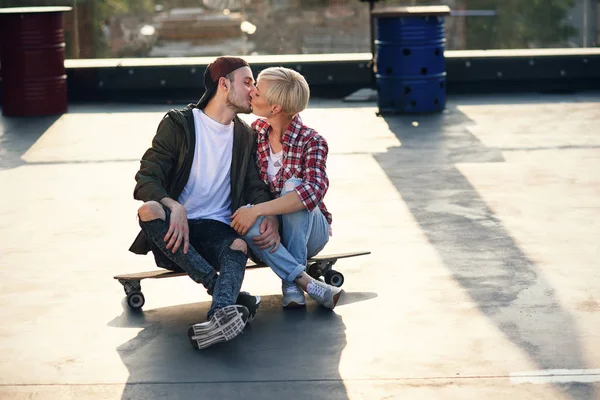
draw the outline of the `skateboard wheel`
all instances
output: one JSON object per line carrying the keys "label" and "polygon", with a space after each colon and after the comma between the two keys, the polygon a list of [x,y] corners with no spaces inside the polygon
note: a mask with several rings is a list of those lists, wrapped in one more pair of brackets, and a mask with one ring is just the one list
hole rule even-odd
{"label": "skateboard wheel", "polygon": [[140,292],[133,292],[135,293],[130,293],[127,297],[127,302],[129,306],[133,309],[138,309],[142,308],[145,303],[145,299],[144,295]]}
{"label": "skateboard wheel", "polygon": [[326,283],[336,287],[340,287],[342,286],[344,282],[344,278],[343,274],[337,271],[330,270],[325,273],[325,281]]}

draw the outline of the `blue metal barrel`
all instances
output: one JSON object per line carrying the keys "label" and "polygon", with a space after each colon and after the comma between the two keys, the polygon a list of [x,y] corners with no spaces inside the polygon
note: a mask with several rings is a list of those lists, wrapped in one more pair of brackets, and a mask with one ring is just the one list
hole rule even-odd
{"label": "blue metal barrel", "polygon": [[444,55],[445,43],[444,16],[451,12],[447,6],[434,6],[432,7],[400,7],[383,9],[372,12],[376,22],[376,41],[375,72],[378,96],[379,113],[416,113],[437,112],[445,109],[446,99],[446,72]]}

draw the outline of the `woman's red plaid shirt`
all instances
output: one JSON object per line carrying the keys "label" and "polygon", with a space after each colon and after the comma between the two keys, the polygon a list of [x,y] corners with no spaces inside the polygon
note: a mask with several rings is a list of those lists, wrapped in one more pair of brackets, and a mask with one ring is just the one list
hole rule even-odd
{"label": "woman's red plaid shirt", "polygon": [[301,118],[297,115],[293,120],[281,139],[283,150],[282,166],[273,182],[269,182],[267,174],[268,158],[270,151],[268,136],[271,127],[267,119],[258,119],[251,125],[257,133],[257,162],[260,173],[260,178],[269,185],[272,193],[279,195],[286,181],[291,178],[300,178],[303,183],[295,188],[302,202],[307,210],[311,211],[318,206],[330,225],[333,220],[324,203],[323,199],[328,189],[329,181],[326,172],[326,163],[328,152],[328,146],[326,140],[314,130],[303,125]]}

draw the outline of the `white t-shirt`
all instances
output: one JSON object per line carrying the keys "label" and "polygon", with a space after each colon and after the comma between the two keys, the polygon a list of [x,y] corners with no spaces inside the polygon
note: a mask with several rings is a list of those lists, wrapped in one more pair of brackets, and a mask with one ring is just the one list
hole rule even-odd
{"label": "white t-shirt", "polygon": [[177,201],[186,208],[188,219],[213,219],[227,224],[231,224],[231,187],[230,176],[233,141],[233,122],[228,125],[223,125],[207,116],[200,109],[193,109],[195,127],[196,145],[193,162],[188,181]]}
{"label": "white t-shirt", "polygon": [[283,160],[282,161],[283,155],[283,150],[277,153],[274,153],[269,145],[269,154],[268,159],[267,174],[269,182],[273,182],[278,172],[282,166]]}

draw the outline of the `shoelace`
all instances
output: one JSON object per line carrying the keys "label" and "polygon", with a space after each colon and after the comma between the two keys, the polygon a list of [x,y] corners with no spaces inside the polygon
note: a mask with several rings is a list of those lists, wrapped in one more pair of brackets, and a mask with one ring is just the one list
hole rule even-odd
{"label": "shoelace", "polygon": [[308,289],[308,293],[311,294],[315,295],[321,298],[324,298],[326,292],[326,288],[322,287],[316,283],[310,282],[307,288]]}
{"label": "shoelace", "polygon": [[285,286],[285,291],[288,292],[293,292],[300,293],[300,292],[296,284],[294,283],[287,283],[286,281]]}

